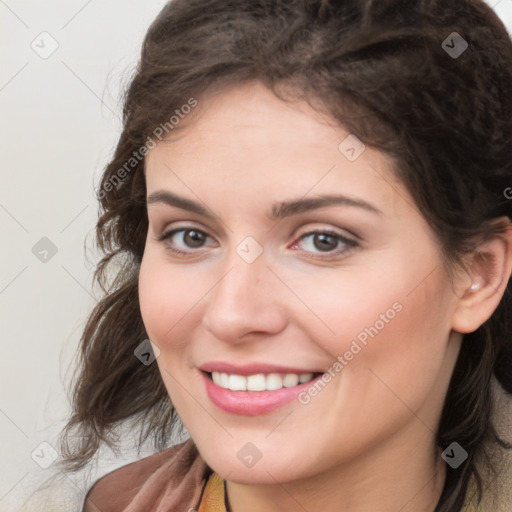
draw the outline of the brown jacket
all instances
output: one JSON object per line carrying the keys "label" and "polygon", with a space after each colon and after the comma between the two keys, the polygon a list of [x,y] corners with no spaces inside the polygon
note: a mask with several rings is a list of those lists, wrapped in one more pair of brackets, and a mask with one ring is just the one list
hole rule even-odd
{"label": "brown jacket", "polygon": [[96,482],[86,496],[82,512],[145,512],[149,511],[162,512],[187,512],[191,509],[197,509],[205,483],[213,471],[207,465],[200,456],[194,443],[190,439],[164,451],[124,466],[108,474]]}

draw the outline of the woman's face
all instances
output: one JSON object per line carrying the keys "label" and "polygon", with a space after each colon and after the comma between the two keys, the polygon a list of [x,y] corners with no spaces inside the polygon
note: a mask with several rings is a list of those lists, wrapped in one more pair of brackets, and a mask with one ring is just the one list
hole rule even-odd
{"label": "woman's face", "polygon": [[[391,159],[369,147],[365,148],[345,130],[302,103],[286,104],[255,82],[200,99],[197,108],[172,136],[149,152],[146,162],[149,228],[140,274],[140,306],[148,336],[160,351],[157,363],[171,400],[206,462],[223,477],[241,483],[280,483],[332,472],[355,461],[370,460],[376,470],[392,452],[396,463],[427,447],[431,452],[445,394],[460,345],[461,335],[453,331],[451,321],[457,300],[447,280],[438,244],[407,190],[391,172]],[[181,208],[170,196],[180,197]],[[160,242],[157,238],[176,231]]]}

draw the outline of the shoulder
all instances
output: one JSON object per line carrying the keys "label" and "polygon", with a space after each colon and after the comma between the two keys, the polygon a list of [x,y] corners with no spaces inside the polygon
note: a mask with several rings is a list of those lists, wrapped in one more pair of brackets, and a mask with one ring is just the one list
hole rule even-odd
{"label": "shoulder", "polygon": [[128,506],[130,511],[143,510],[166,510],[177,509],[186,510],[198,501],[204,483],[211,470],[201,458],[193,441],[190,439],[168,449],[119,468],[99,479],[92,487],[85,498],[83,512],[123,512]]}

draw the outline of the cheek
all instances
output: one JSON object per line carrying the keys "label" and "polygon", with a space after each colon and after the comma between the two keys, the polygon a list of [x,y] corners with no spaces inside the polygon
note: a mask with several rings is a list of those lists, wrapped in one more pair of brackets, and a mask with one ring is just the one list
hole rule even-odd
{"label": "cheek", "polygon": [[150,250],[145,253],[141,264],[139,276],[139,296],[141,315],[149,338],[157,344],[161,350],[178,349],[181,343],[176,336],[179,332],[180,323],[193,314],[193,306],[200,298],[198,287],[191,286],[190,276],[186,275],[182,270],[175,271],[160,258]]}
{"label": "cheek", "polygon": [[415,260],[415,266],[408,265],[396,258],[383,267],[387,269],[386,275],[377,269],[373,273],[368,266],[364,275],[348,271],[336,281],[330,280],[315,287],[303,285],[302,294],[308,297],[309,305],[322,321],[310,316],[308,332],[313,333],[313,324],[324,334],[316,337],[316,341],[332,358],[332,370],[334,374],[344,376],[336,381],[350,393],[340,393],[340,400],[347,401],[349,396],[377,403],[382,400],[393,399],[393,392],[397,392],[406,403],[419,404],[424,396],[434,387],[445,357],[447,339],[450,331],[448,321],[449,303],[443,290],[446,284],[441,273],[437,272],[422,281],[418,276],[428,275],[431,270],[430,259],[424,259],[424,265],[417,266],[419,260]]}
{"label": "cheek", "polygon": [[[322,345],[329,355],[336,358],[352,348],[353,343],[357,342],[361,349],[361,355],[371,347],[377,352],[377,343],[382,346],[382,340],[393,331],[396,335],[405,323],[412,322],[411,315],[419,309],[423,310],[423,304],[413,302],[404,290],[410,290],[409,280],[403,276],[398,279],[393,274],[393,268],[388,264],[389,273],[384,277],[380,268],[373,270],[353,268],[342,269],[338,272],[314,279],[309,276],[300,281],[294,280],[295,291],[299,297],[303,298],[311,313],[303,315],[298,314],[301,304],[297,305],[294,316],[295,321],[301,322],[302,329],[311,334],[311,338]],[[399,344],[407,339],[407,332],[395,338],[388,336],[388,342]],[[353,352],[357,352],[357,346],[353,346]]]}

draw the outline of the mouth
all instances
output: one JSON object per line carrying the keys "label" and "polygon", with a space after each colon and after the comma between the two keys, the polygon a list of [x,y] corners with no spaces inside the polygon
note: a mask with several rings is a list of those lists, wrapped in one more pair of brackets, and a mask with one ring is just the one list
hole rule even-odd
{"label": "mouth", "polygon": [[224,389],[234,391],[247,391],[251,392],[274,391],[284,388],[290,388],[310,382],[323,373],[319,372],[299,373],[260,373],[249,375],[241,375],[215,371],[213,372],[204,372],[209,379],[218,386]]}
{"label": "mouth", "polygon": [[245,416],[253,416],[266,414],[293,402],[302,393],[315,384],[325,374],[321,372],[295,373],[261,373],[242,375],[233,373],[199,370],[200,374],[204,383],[206,394],[212,404],[223,411],[233,414]]}

